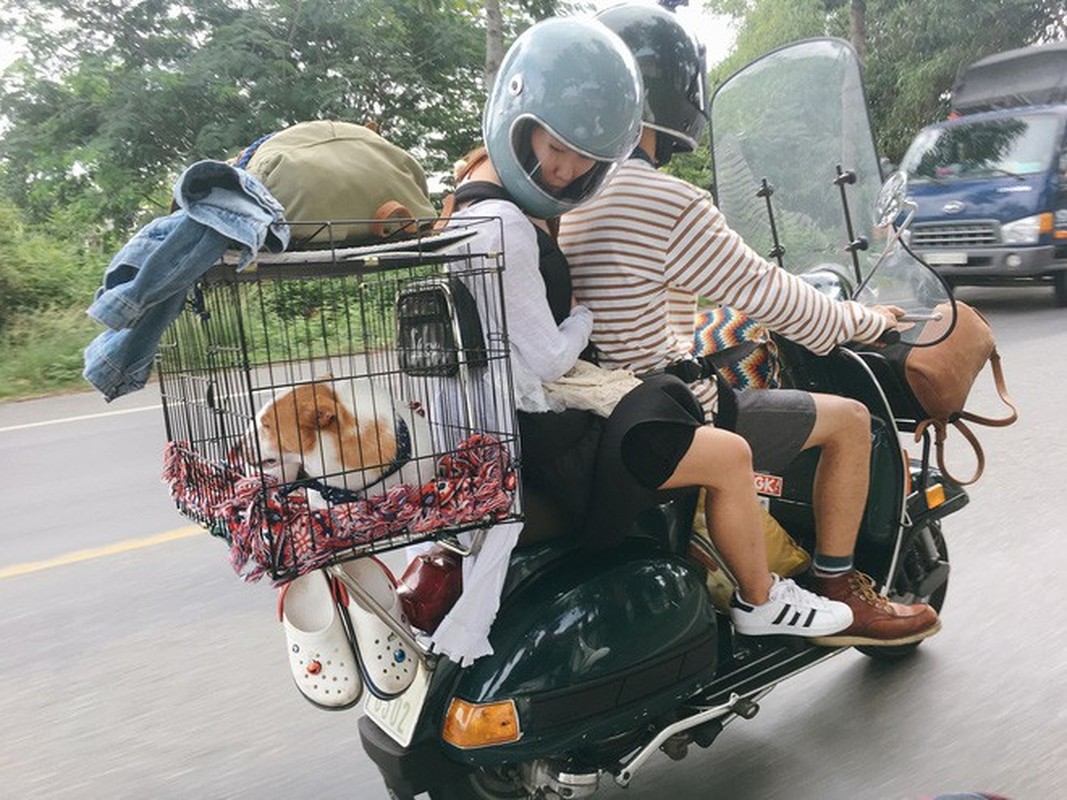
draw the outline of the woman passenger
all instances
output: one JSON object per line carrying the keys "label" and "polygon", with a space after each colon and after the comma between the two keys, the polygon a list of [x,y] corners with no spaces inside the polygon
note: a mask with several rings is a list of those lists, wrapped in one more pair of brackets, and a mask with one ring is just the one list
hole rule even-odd
{"label": "woman passenger", "polygon": [[590,343],[592,312],[573,301],[568,266],[552,235],[552,221],[592,197],[636,146],[641,129],[643,91],[638,67],[626,45],[598,21],[570,18],[548,20],[531,27],[508,49],[483,113],[484,151],[470,155],[455,194],[457,222],[470,217],[500,218],[485,248],[505,252],[504,303],[511,350],[524,482],[536,493],[551,497],[572,520],[578,520],[587,543],[598,547],[616,542],[642,509],[663,502],[675,489],[705,487],[711,538],[739,584],[729,611],[736,630],[745,635],[787,634],[811,637],[830,635],[852,624],[852,611],[844,604],[819,597],[769,572],[749,447],[737,434],[705,425],[700,405],[681,381],[666,375],[650,378],[624,396],[607,419],[589,411],[553,408],[543,386],[569,373]]}

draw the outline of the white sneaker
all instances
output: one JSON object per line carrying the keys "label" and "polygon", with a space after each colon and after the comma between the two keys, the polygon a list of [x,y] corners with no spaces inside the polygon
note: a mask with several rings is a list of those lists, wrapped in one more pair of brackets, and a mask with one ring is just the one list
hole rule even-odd
{"label": "white sneaker", "polygon": [[808,637],[824,636],[843,630],[853,623],[853,613],[849,606],[844,603],[828,599],[803,589],[790,580],[772,574],[774,582],[769,592],[769,600],[764,604],[755,606],[745,603],[735,591],[731,600],[730,617],[736,631],[741,634],[751,636],[781,634]]}

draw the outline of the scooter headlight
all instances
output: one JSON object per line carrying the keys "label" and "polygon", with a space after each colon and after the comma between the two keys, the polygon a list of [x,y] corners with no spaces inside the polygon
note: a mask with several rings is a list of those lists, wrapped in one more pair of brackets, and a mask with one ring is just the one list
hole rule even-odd
{"label": "scooter headlight", "polygon": [[511,700],[483,704],[475,704],[454,697],[445,716],[441,738],[455,747],[466,749],[516,742],[521,736],[521,732],[515,702]]}
{"label": "scooter headlight", "polygon": [[1052,213],[1045,213],[1023,218],[1001,225],[1001,234],[1003,243],[1012,245],[1023,244],[1036,244],[1039,240],[1040,235],[1051,232],[1053,227]]}

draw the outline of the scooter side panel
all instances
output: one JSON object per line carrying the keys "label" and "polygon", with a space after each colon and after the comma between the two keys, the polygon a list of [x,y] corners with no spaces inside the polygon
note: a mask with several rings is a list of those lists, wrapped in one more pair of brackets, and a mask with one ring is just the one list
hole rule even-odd
{"label": "scooter side panel", "polygon": [[699,570],[679,557],[633,543],[604,553],[577,552],[569,563],[532,580],[513,597],[495,621],[491,641],[495,653],[478,661],[462,674],[455,695],[473,704],[513,699],[519,712],[522,737],[514,744],[455,752],[453,756],[472,764],[526,760],[580,748],[583,742],[599,742],[635,729],[635,718],[656,716],[670,710],[712,680],[715,667],[716,616]]}

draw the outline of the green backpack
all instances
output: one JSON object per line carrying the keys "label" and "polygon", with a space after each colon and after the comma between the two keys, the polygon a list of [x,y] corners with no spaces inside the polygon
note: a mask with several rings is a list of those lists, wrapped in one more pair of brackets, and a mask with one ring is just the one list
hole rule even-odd
{"label": "green backpack", "polygon": [[318,120],[298,123],[258,140],[241,154],[235,163],[257,177],[285,208],[287,221],[293,223],[291,248],[370,244],[385,238],[411,236],[437,219],[437,214],[429,199],[425,173],[413,155],[389,142],[367,126],[341,121]]}

